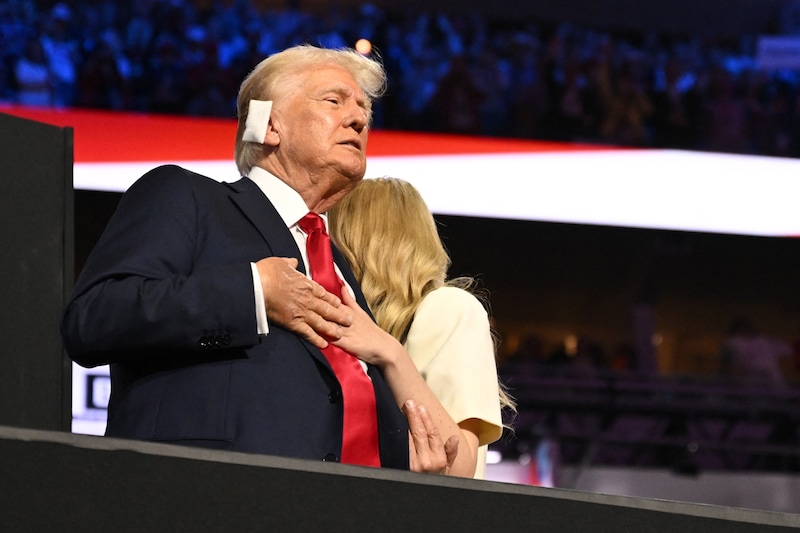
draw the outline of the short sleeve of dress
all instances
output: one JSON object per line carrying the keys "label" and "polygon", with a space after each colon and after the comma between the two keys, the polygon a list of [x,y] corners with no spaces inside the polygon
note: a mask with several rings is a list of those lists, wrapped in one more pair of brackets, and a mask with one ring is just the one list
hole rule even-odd
{"label": "short sleeve of dress", "polygon": [[408,334],[405,346],[412,359],[431,389],[454,420],[458,423],[468,419],[476,419],[482,421],[478,436],[480,445],[486,445],[499,439],[502,434],[502,424],[494,346],[487,313],[480,301],[467,291],[453,287],[442,287],[427,294],[418,308]]}

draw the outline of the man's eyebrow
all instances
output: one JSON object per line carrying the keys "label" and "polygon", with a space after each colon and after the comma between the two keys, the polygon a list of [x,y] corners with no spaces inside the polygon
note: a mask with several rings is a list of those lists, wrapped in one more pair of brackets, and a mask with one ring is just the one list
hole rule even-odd
{"label": "man's eyebrow", "polygon": [[318,93],[319,94],[323,95],[332,93],[343,96],[352,96],[353,92],[351,88],[343,86],[326,86],[328,87],[321,88]]}
{"label": "man's eyebrow", "polygon": [[319,97],[323,97],[328,94],[334,94],[346,98],[351,97],[356,100],[357,104],[365,110],[371,110],[371,101],[361,92],[361,96],[357,96],[357,93],[348,87],[342,86],[333,86],[319,90]]}

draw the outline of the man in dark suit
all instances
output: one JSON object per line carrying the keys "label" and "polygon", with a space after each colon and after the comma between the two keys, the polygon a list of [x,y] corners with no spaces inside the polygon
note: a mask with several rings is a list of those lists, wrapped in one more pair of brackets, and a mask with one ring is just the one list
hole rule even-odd
{"label": "man in dark suit", "polygon": [[[112,390],[106,434],[110,436],[338,462],[342,456],[343,422],[342,387],[322,351],[352,320],[338,299],[307,276],[306,234],[297,223],[307,212],[324,213],[362,179],[366,168],[366,146],[372,101],[385,89],[385,73],[379,64],[351,50],[327,50],[299,45],[263,60],[243,82],[237,103],[239,118],[235,154],[241,180],[224,184],[173,165],[161,166],[147,173],[128,189],[80,275],[62,321],[62,334],[70,357],[83,366],[111,365]],[[362,363],[374,390],[381,466],[443,473],[453,459],[454,444],[443,444],[424,409],[409,403],[400,411],[378,369]],[[334,250],[337,270],[364,309],[367,305],[344,259]],[[413,437],[413,456],[409,458],[409,439]]]}

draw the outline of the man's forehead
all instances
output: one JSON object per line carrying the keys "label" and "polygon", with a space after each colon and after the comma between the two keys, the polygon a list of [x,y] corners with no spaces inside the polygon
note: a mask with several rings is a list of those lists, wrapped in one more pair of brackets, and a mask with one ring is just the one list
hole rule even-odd
{"label": "man's forehead", "polygon": [[282,96],[293,98],[319,97],[327,92],[335,92],[341,95],[355,98],[360,105],[366,108],[371,107],[369,100],[350,71],[344,67],[333,63],[320,65],[312,65],[299,67],[285,76],[281,85],[284,91]]}
{"label": "man's forehead", "polygon": [[318,68],[314,68],[307,71],[306,80],[311,84],[318,86],[332,86],[351,87],[360,90],[360,88],[352,73],[343,67],[333,64],[328,65],[324,65]]}

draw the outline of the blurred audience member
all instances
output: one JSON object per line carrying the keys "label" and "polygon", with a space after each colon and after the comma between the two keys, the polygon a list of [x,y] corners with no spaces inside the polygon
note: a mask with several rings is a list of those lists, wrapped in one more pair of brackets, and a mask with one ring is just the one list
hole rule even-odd
{"label": "blurred audience member", "polygon": [[608,141],[617,144],[636,146],[645,146],[650,144],[650,134],[648,125],[653,109],[652,103],[637,72],[633,66],[629,66],[615,76],[601,78],[607,83],[601,88],[602,100],[605,113],[600,128],[601,136]]}
{"label": "blurred audience member", "polygon": [[704,130],[705,149],[722,152],[746,153],[750,152],[752,145],[748,136],[748,116],[746,104],[740,93],[733,75],[729,72],[721,68],[715,68],[711,75],[709,91],[704,114],[705,119]]}
{"label": "blurred audience member", "polygon": [[51,72],[54,78],[54,105],[58,107],[71,107],[74,103],[76,95],[78,65],[81,60],[81,51],[78,41],[71,33],[71,25],[73,17],[72,10],[66,3],[60,2],[53,7],[41,38],[41,43]]}
{"label": "blurred audience member", "polygon": [[739,378],[753,385],[760,385],[771,386],[783,384],[785,380],[781,368],[781,360],[792,355],[791,346],[786,342],[766,336],[760,333],[752,322],[748,318],[741,317],[734,320],[728,331],[727,337],[722,346],[720,355],[721,369],[722,374]]}
{"label": "blurred audience member", "polygon": [[528,334],[520,343],[517,349],[513,352],[500,363],[498,370],[504,383],[508,383],[512,386],[516,377],[521,377],[534,376],[541,373],[540,369],[546,362],[546,358],[541,338],[536,334]]}
{"label": "blurred audience member", "polygon": [[657,68],[654,73],[655,77],[651,97],[653,108],[652,122],[653,126],[653,141],[656,146],[689,149],[697,146],[699,133],[699,120],[701,111],[702,97],[698,89],[696,79],[677,58],[668,58],[662,68]]}
{"label": "blurred audience member", "polygon": [[87,56],[81,65],[78,74],[78,93],[75,101],[78,106],[105,109],[120,110],[126,107],[131,95],[127,80],[121,73],[112,48],[109,44],[101,41]]}
{"label": "blurred audience member", "polygon": [[429,112],[434,119],[433,125],[436,130],[462,134],[480,134],[483,130],[480,110],[487,95],[483,88],[478,83],[468,66],[466,59],[462,55],[453,58],[448,72],[441,78],[429,104]]}
{"label": "blurred audience member", "polygon": [[609,358],[609,365],[612,370],[616,372],[630,372],[636,370],[637,353],[635,348],[632,344],[623,342],[616,345]]}
{"label": "blurred audience member", "polygon": [[28,106],[49,106],[53,105],[52,78],[40,41],[32,38],[27,43],[24,55],[16,60],[14,65],[13,76],[17,91],[17,103]]}

